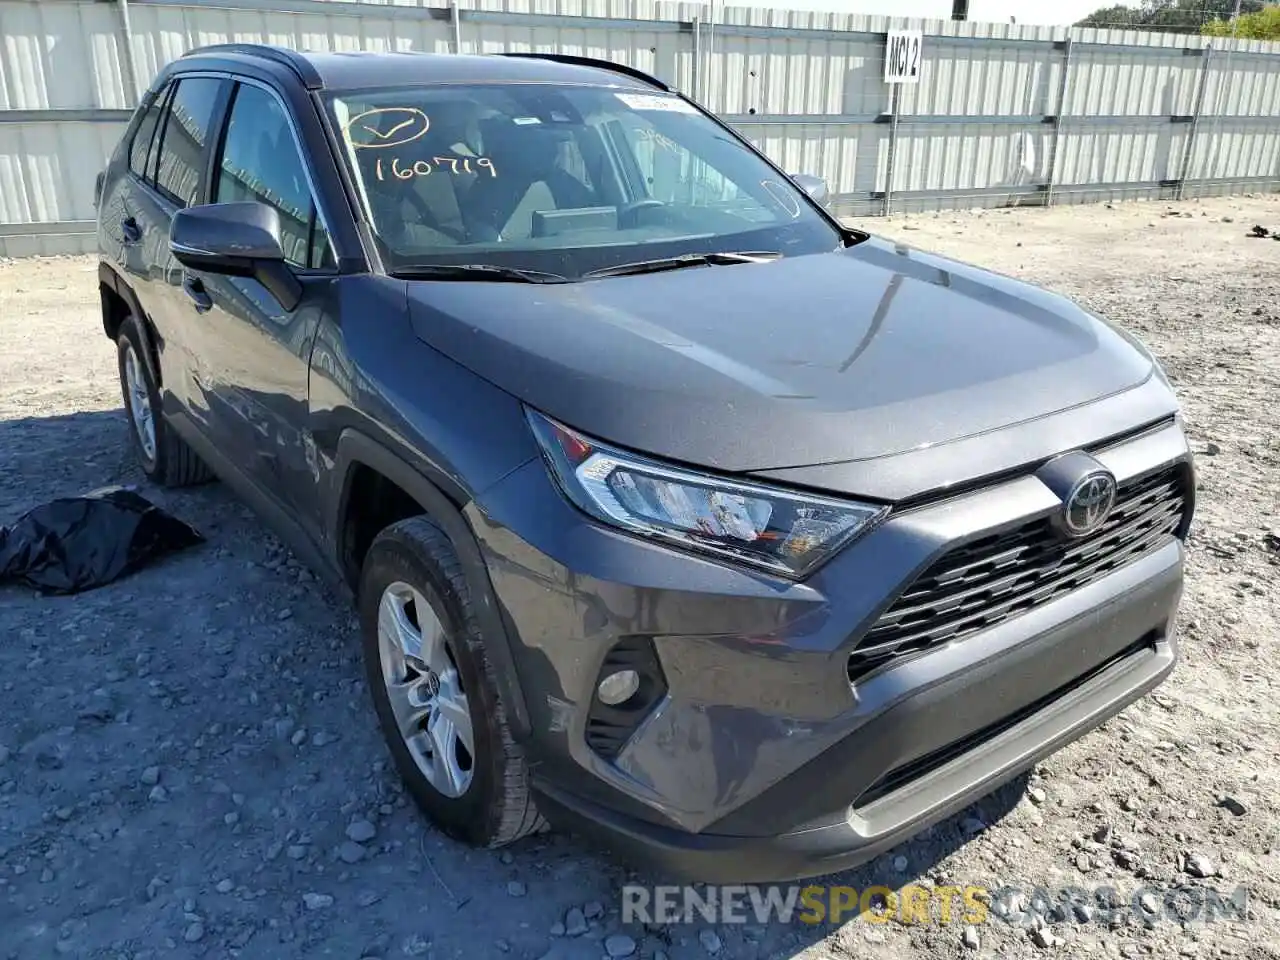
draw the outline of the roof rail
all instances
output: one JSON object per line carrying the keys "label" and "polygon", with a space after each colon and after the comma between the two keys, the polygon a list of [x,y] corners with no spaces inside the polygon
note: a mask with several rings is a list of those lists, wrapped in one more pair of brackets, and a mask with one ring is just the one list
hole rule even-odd
{"label": "roof rail", "polygon": [[198,47],[184,53],[183,57],[211,54],[229,54],[266,59],[285,66],[292,70],[309,90],[321,89],[323,85],[321,76],[311,63],[297,51],[282,47],[263,44],[243,43],[224,43]]}
{"label": "roof rail", "polygon": [[504,52],[496,55],[516,58],[543,59],[565,64],[589,67],[605,70],[624,75],[666,92],[671,92],[671,87],[651,75],[632,67],[600,59],[566,54],[527,52]]}

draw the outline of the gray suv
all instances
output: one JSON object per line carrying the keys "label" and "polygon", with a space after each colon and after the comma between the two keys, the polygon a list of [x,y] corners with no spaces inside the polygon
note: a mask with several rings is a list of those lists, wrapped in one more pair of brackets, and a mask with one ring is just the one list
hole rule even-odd
{"label": "gray suv", "polygon": [[683,874],[705,879],[784,879],[852,866],[956,811],[1119,711],[1170,673],[1195,479],[1174,396],[1159,366],[1134,339],[1056,294],[846,228],[822,207],[820,180],[789,176],[723,124],[657,80],[625,67],[573,57],[307,53],[233,44],[192,51],[159,73],[97,185],[102,322],[115,344],[136,453],[151,480],[172,487],[219,476],[316,570],[357,598],[372,701],[399,770],[420,806],[450,835],[493,848],[558,821]]}

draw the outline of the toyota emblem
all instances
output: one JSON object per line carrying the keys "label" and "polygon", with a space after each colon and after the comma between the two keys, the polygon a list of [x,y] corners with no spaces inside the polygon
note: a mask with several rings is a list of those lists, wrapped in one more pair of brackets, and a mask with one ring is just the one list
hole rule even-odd
{"label": "toyota emblem", "polygon": [[1081,537],[1093,532],[1105,522],[1115,503],[1117,488],[1115,477],[1103,469],[1085,475],[1076,482],[1065,499],[1062,515],[1062,525],[1068,536]]}

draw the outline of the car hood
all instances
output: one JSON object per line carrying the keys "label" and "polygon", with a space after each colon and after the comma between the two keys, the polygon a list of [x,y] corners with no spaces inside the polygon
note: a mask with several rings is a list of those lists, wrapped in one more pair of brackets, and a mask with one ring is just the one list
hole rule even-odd
{"label": "car hood", "polygon": [[722,471],[737,472],[875,458],[965,438],[1087,403],[1134,386],[1152,374],[1152,361],[1122,336],[1068,300],[1024,283],[874,237],[848,249],[757,264],[706,267],[567,284],[409,281],[410,319],[419,338],[536,409],[584,432],[634,450]]}

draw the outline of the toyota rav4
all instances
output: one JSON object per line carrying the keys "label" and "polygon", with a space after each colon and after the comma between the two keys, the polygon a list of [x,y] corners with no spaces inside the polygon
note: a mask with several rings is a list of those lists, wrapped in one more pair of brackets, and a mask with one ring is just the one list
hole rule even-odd
{"label": "toyota rav4", "polygon": [[824,208],[822,181],[788,174],[692,101],[634,69],[563,55],[304,54],[266,46],[224,45],[192,51],[159,72],[97,185],[103,324],[115,344],[135,451],[149,479],[171,487],[221,477],[307,562],[357,598],[371,701],[407,788],[441,829],[479,846],[500,846],[558,820],[683,874],[708,879],[778,879],[828,872],[866,859],[960,809],[1115,714],[1170,673],[1195,481],[1174,395],[1160,367],[1135,339],[1060,295],[847,228]]}

